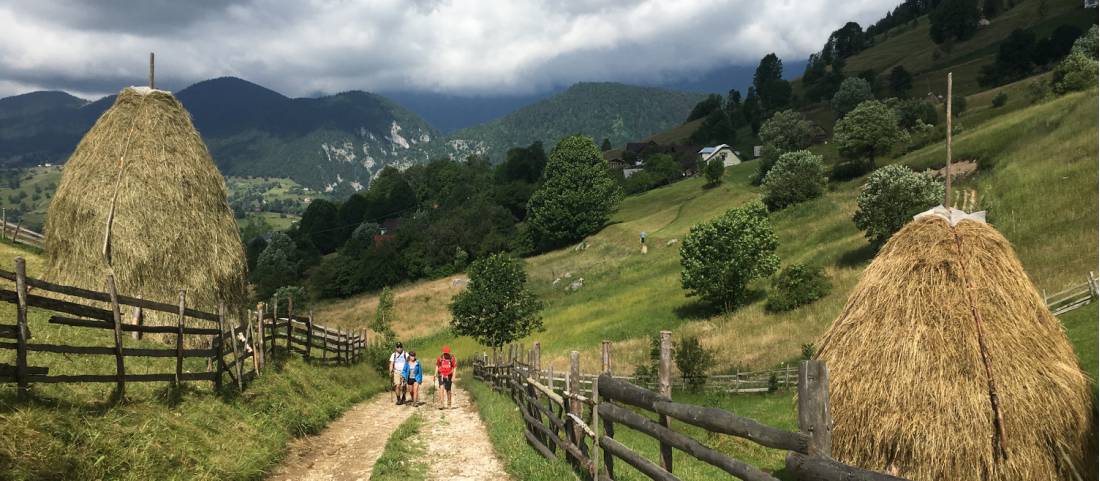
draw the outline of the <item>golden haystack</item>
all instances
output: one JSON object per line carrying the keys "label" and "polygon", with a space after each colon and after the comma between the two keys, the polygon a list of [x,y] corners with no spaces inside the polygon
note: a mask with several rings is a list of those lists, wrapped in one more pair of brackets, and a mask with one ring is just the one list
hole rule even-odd
{"label": "golden haystack", "polygon": [[[838,318],[821,339],[818,357],[826,362],[830,377],[830,409],[833,419],[833,454],[838,460],[873,470],[891,471],[915,481],[1054,480],[1075,479],[1074,471],[1081,472],[1091,419],[1091,397],[1087,382],[1058,320],[1048,311],[1006,238],[986,223],[965,219],[953,227],[945,218],[933,215],[914,220],[892,237],[864,273]],[[991,382],[996,394],[1000,424],[991,399]]]}
{"label": "golden haystack", "polygon": [[188,306],[213,312],[220,300],[233,307],[241,304],[245,297],[246,262],[237,224],[227,201],[227,191],[223,179],[185,109],[169,92],[133,87],[125,89],[81,141],[63,169],[63,176],[49,208],[45,229],[45,248],[48,258],[47,279],[63,284],[103,290],[107,273],[114,272],[120,293],[174,304],[179,289],[186,289]]}

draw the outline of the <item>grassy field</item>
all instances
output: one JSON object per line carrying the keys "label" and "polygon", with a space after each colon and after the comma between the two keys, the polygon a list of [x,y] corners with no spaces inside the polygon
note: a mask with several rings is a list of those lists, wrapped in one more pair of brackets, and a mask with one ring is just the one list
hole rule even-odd
{"label": "grassy field", "polygon": [[[226,480],[258,480],[281,459],[289,438],[315,433],[351,405],[383,389],[385,382],[367,364],[337,368],[321,368],[305,365],[298,356],[279,356],[243,394],[232,389],[214,393],[209,382],[187,383],[182,390],[174,390],[166,383],[128,383],[126,399],[118,404],[110,402],[113,384],[41,384],[33,386],[31,402],[16,402],[14,384],[0,385],[0,472],[6,480],[96,479],[140,480],[153,479]],[[32,308],[28,322],[35,342],[106,346],[114,344],[108,331],[47,324],[48,313]],[[31,366],[49,366],[51,374],[114,373],[113,356],[68,355],[33,352],[28,355]],[[173,372],[175,360],[168,358],[127,358],[127,373]],[[45,265],[35,253],[0,243],[0,258],[26,257],[30,276],[38,275]],[[187,359],[184,365],[186,372],[205,371],[205,359]],[[0,308],[0,317],[8,324],[14,323],[14,307],[5,303]],[[153,341],[136,341],[125,337],[127,347],[164,347]],[[0,350],[0,363],[14,364],[14,350]]]}
{"label": "grassy field", "polygon": [[0,170],[0,208],[4,209],[10,222],[22,221],[26,227],[41,233],[45,221],[47,208],[61,177],[61,166],[47,166],[22,169],[6,169]]}
{"label": "grassy field", "polygon": [[[614,361],[619,371],[629,371],[644,360],[646,337],[671,328],[677,335],[697,335],[718,354],[714,371],[767,367],[798,358],[802,344],[813,342],[837,314],[873,252],[850,219],[861,180],[832,184],[825,196],[772,214],[772,223],[781,241],[778,252],[783,264],[804,263],[822,266],[834,283],[833,293],[813,304],[781,315],[764,312],[763,299],[768,283],[759,280],[751,287],[756,293],[753,302],[729,314],[717,314],[684,295],[679,280],[678,242],[694,223],[708,219],[759,195],[748,182],[757,165],[750,162],[728,169],[724,183],[717,188],[705,189],[700,179],[691,179],[625,199],[609,226],[588,239],[587,250],[564,249],[526,259],[531,286],[547,304],[543,314],[546,330],[523,340],[542,342],[545,363],[563,370],[569,350],[580,350],[585,369],[595,369],[600,339],[614,340]],[[977,189],[991,220],[1012,242],[1037,288],[1052,292],[1084,281],[1085,274],[1097,263],[1097,136],[1088,126],[1097,124],[1096,92],[1078,93],[1038,105],[1028,105],[1019,94],[1020,85],[1002,87],[1011,92],[1009,105],[995,110],[980,104],[960,119],[967,126],[955,141],[956,159],[978,159],[981,171],[959,187]],[[397,290],[398,332],[416,348],[429,353],[450,343],[462,355],[485,349],[467,338],[455,338],[448,332],[446,305],[456,291],[448,278],[408,285]],[[362,296],[318,307],[329,317],[367,320],[373,314],[374,296]],[[895,159],[921,170],[943,164],[944,146],[935,144]],[[584,288],[573,293],[561,289],[566,278],[584,278]],[[649,254],[639,253],[638,232],[649,232]]]}

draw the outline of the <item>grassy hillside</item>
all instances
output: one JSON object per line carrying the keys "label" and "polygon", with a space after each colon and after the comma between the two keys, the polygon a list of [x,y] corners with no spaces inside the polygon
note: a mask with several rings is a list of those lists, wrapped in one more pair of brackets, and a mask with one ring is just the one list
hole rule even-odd
{"label": "grassy hillside", "polygon": [[23,168],[0,170],[0,207],[5,210],[8,220],[14,223],[21,220],[25,226],[40,233],[45,222],[47,209],[61,177],[61,166]]}
{"label": "grassy hillside", "polygon": [[[692,224],[714,217],[759,195],[749,181],[756,164],[751,162],[729,169],[724,183],[718,188],[704,190],[701,179],[691,179],[626,199],[608,227],[590,238],[588,250],[563,249],[527,259],[531,285],[548,306],[543,313],[546,331],[529,337],[543,342],[544,358],[563,368],[567,351],[578,349],[591,368],[600,339],[616,340],[615,357],[619,370],[630,370],[643,358],[645,338],[661,329],[674,329],[677,334],[698,334],[718,355],[716,370],[768,366],[797,358],[801,344],[813,342],[836,316],[873,252],[850,219],[861,180],[833,184],[824,197],[772,214],[772,223],[780,239],[779,255],[783,264],[804,263],[823,266],[835,285],[832,294],[811,305],[781,315],[763,312],[764,281],[753,284],[757,300],[727,315],[715,315],[684,295],[679,283],[678,244],[665,245],[684,236]],[[967,129],[955,138],[956,159],[978,159],[982,171],[962,186],[977,189],[991,222],[1010,238],[1037,288],[1052,291],[1083,281],[1087,271],[1097,264],[1097,135],[1096,91],[1071,95],[1041,105],[1003,107],[993,116],[976,111],[961,118]],[[398,291],[399,331],[407,339],[437,331],[413,344],[432,351],[445,342],[456,346],[462,354],[483,349],[466,338],[455,339],[447,332],[445,307],[454,290],[446,279],[409,286]],[[943,164],[944,146],[933,145],[893,160],[921,169]],[[372,314],[370,296],[322,306],[318,311],[359,310],[363,319]],[[584,289],[570,294],[552,283],[566,275],[585,278]],[[639,253],[638,233],[649,232],[649,255]],[[1070,332],[1096,337],[1095,317],[1090,328]]]}
{"label": "grassy hillside", "polygon": [[[14,384],[0,385],[0,472],[6,480],[100,479],[105,480],[258,480],[279,461],[290,438],[316,432],[352,404],[382,390],[384,382],[369,365],[323,368],[308,366],[296,355],[288,360],[281,356],[241,395],[232,388],[219,394],[212,391],[209,383],[188,383],[182,391],[174,391],[165,383],[128,383],[126,401],[114,405],[109,402],[112,384],[41,384],[33,386],[33,399],[28,403],[16,402]],[[48,313],[32,308],[28,321],[34,341],[78,345],[111,345],[110,332],[47,324]],[[114,373],[114,359],[110,356],[67,355],[34,352],[29,355],[30,365],[50,367],[50,374]],[[126,358],[128,372],[171,372],[175,366],[171,358]],[[27,259],[29,275],[35,276],[45,267],[42,257],[5,243],[0,245],[0,257],[7,263],[20,254]],[[185,370],[194,372],[206,369],[204,359],[186,359]],[[15,307],[5,303],[0,306],[0,318],[11,324]],[[0,363],[14,364],[14,350],[0,350]],[[129,347],[155,347],[157,343],[127,339]]]}

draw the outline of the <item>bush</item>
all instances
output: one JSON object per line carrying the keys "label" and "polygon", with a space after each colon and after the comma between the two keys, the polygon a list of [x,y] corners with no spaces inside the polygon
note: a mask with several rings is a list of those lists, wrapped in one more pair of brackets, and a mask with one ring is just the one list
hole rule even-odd
{"label": "bush", "polygon": [[866,101],[875,99],[870,85],[866,80],[856,77],[849,77],[844,80],[837,91],[832,98],[831,105],[835,113],[837,118],[842,118],[855,108],[858,105]]}
{"label": "bush", "polygon": [[846,116],[836,123],[833,137],[841,156],[848,160],[865,160],[870,168],[874,168],[876,157],[890,152],[896,143],[905,139],[905,133],[899,129],[897,117],[894,111],[881,102],[870,100],[860,104]]}
{"label": "bush", "polygon": [[844,181],[854,179],[864,175],[870,171],[870,167],[868,163],[863,161],[858,160],[856,161],[847,161],[835,163],[830,172],[829,179],[835,181]]}
{"label": "bush", "polygon": [[767,174],[762,187],[764,204],[773,211],[820,196],[824,190],[825,182],[825,167],[822,161],[822,157],[806,150],[784,153],[775,165]]}
{"label": "bush", "polygon": [[804,117],[800,112],[788,110],[775,113],[760,127],[759,135],[763,151],[753,183],[755,185],[762,183],[769,170],[783,153],[805,149],[812,145],[815,133],[815,125]]}
{"label": "bush", "polygon": [[898,126],[903,129],[911,132],[918,128],[919,124],[934,125],[938,122],[938,115],[935,106],[928,102],[921,99],[909,99],[903,100],[895,99],[891,99],[887,102],[893,109],[897,118]]}
{"label": "bush", "polygon": [[914,172],[904,165],[893,164],[874,171],[857,196],[857,210],[852,219],[858,227],[865,232],[866,237],[876,244],[884,242],[911,220],[913,216],[942,202],[944,194],[944,186],[940,182],[927,175]]}
{"label": "bush", "polygon": [[830,292],[832,285],[820,267],[809,267],[798,263],[784,268],[772,282],[772,290],[768,298],[766,309],[772,312],[778,312],[787,311],[810,303],[825,296]]}
{"label": "bush", "polygon": [[1052,96],[1050,85],[1046,82],[1042,80],[1034,80],[1028,84],[1027,89],[1028,97],[1031,104],[1032,104],[1048,101]]}
{"label": "bush", "polygon": [[768,220],[766,207],[761,203],[752,203],[743,207],[732,209],[714,220],[694,225],[684,240],[680,250],[682,270],[681,283],[691,296],[698,296],[715,305],[724,307],[727,311],[743,301],[748,283],[754,279],[771,275],[778,267],[779,259],[774,253],[778,245],[778,240]]}
{"label": "bush", "polygon": [[1085,54],[1078,51],[1074,51],[1059,63],[1054,69],[1052,79],[1053,90],[1059,95],[1071,92],[1085,90],[1097,84],[1098,66],[1097,61],[1090,58]]}
{"label": "bush", "polygon": [[714,357],[712,352],[704,348],[697,337],[684,337],[674,351],[674,359],[685,383],[691,390],[695,391],[701,388],[706,382],[706,370],[713,362]]}
{"label": "bush", "polygon": [[992,106],[995,108],[999,108],[1003,106],[1007,103],[1008,97],[1007,93],[1001,92],[992,99]]}
{"label": "bush", "polygon": [[715,157],[710,160],[706,165],[704,169],[704,174],[708,184],[711,185],[716,185],[720,183],[724,173],[725,166],[722,159]]}

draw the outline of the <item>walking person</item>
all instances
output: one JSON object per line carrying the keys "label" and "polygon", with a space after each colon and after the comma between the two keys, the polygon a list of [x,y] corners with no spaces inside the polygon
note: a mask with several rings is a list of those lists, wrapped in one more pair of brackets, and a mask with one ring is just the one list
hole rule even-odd
{"label": "walking person", "polygon": [[409,390],[409,394],[413,407],[419,406],[419,389],[423,380],[423,375],[421,365],[417,359],[414,351],[410,351],[408,355],[408,359],[404,366],[403,373],[404,378]]}
{"label": "walking person", "polygon": [[395,350],[391,355],[389,359],[389,369],[394,387],[395,404],[401,405],[404,401],[403,387],[405,379],[403,374],[408,358],[408,353],[404,352],[402,344],[399,342],[395,344]]}
{"label": "walking person", "polygon": [[[442,347],[442,355],[436,358],[436,373],[437,389],[439,392],[440,409],[451,407],[452,399],[452,387],[454,374],[457,367],[457,363],[448,346]],[[445,398],[446,404],[443,403]]]}

